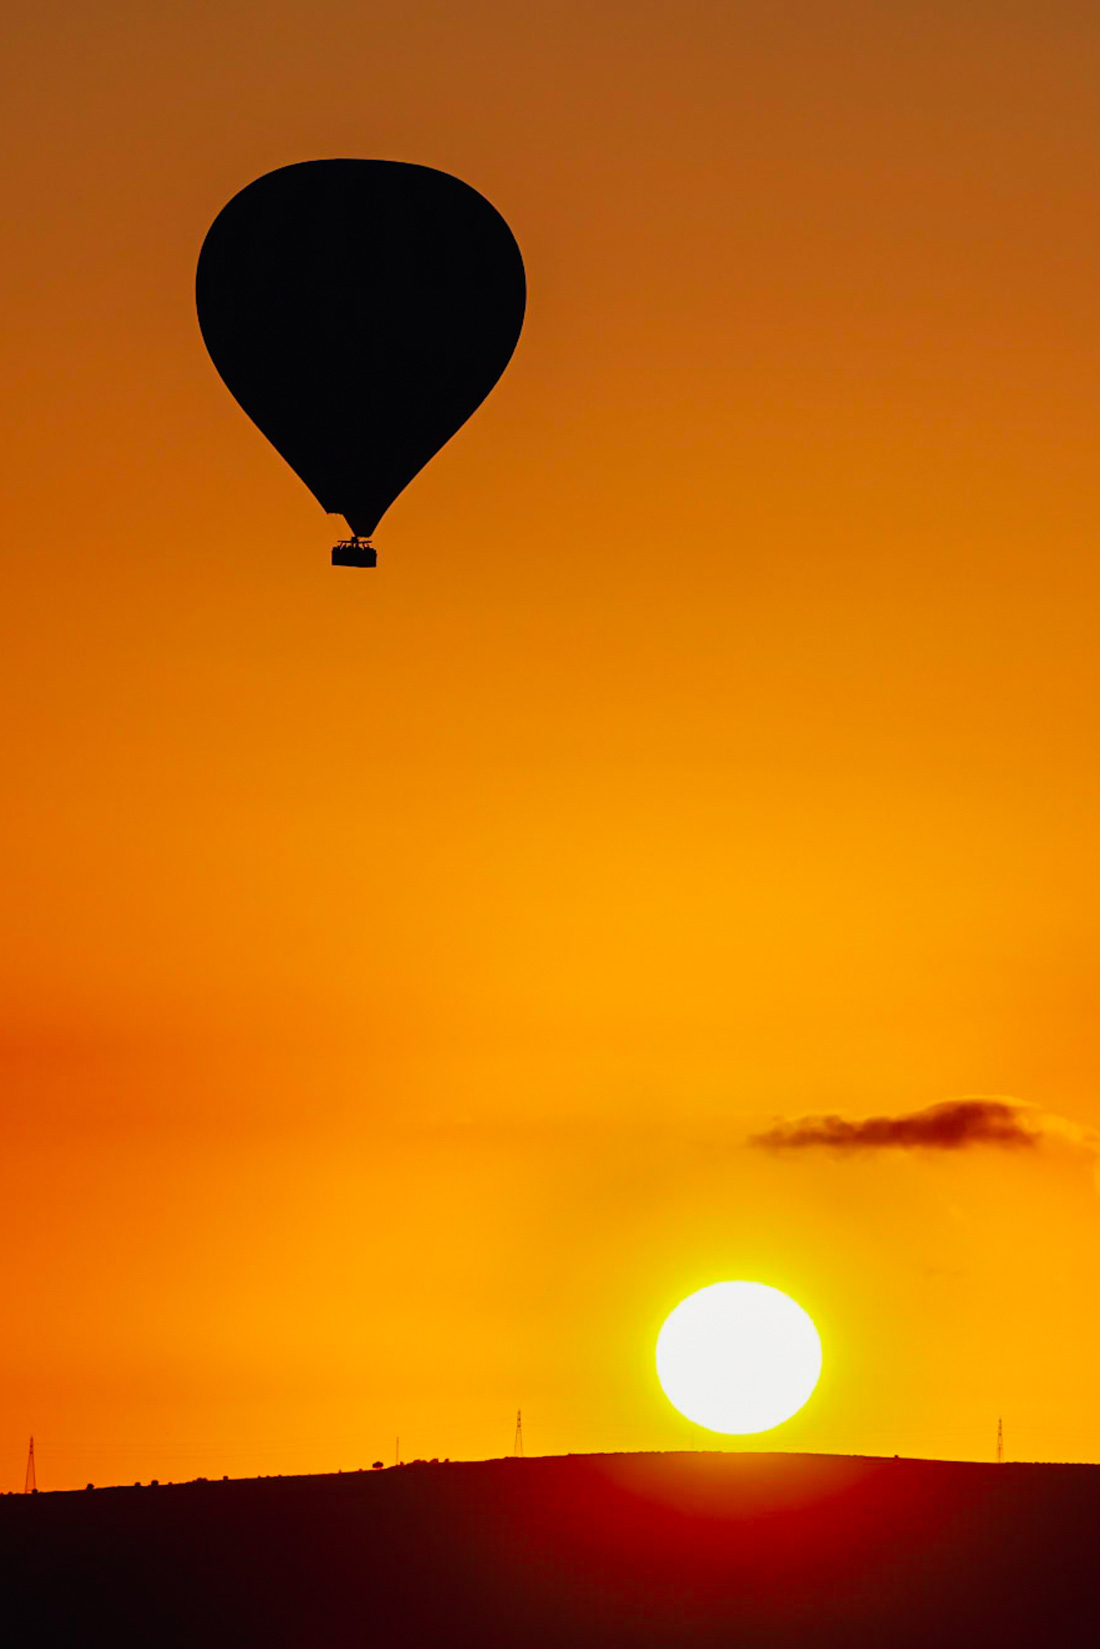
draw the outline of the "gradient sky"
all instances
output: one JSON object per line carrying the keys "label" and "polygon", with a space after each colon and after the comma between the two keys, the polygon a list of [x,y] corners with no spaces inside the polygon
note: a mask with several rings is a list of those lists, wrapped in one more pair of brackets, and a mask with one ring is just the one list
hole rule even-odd
{"label": "gradient sky", "polygon": [[[651,1365],[657,1327],[683,1294],[719,1278],[751,1277],[791,1291],[819,1323],[827,1362],[818,1395],[773,1446],[989,1458],[1000,1413],[1012,1456],[1100,1459],[1100,1203],[1088,1130],[1099,1127],[1100,771],[1099,13],[1078,0],[638,0],[626,3],[214,0],[15,1],[7,32],[0,124],[6,156],[0,647],[3,807],[0,1489],[20,1486],[32,1429],[42,1486],[357,1467],[379,1457],[505,1453],[522,1403],[529,1451],[675,1448],[709,1441],[663,1401]],[[531,285],[525,337],[497,391],[382,522],[376,575],[331,569],[332,522],[234,404],[204,353],[193,310],[193,266],[208,223],[242,185],[276,165],[335,154],[409,159],[455,172],[491,198],[518,235]],[[780,1118],[893,1116],[972,1094],[1008,1095],[1064,1120],[1037,1149],[760,1150],[745,1141]]]}

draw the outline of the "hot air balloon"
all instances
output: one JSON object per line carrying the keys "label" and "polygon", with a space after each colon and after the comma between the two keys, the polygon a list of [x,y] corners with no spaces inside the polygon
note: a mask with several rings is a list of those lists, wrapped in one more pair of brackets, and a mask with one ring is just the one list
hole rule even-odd
{"label": "hot air balloon", "polygon": [[198,261],[196,293],[200,329],[213,362],[233,396],[328,512],[345,516],[352,535],[332,550],[336,565],[375,566],[371,537],[388,506],[480,405],[504,370],[518,342],[527,296],[520,248],[503,218],[478,191],[449,174],[420,165],[379,160],[333,159],[296,163],[260,177],[227,202],[207,233]]}

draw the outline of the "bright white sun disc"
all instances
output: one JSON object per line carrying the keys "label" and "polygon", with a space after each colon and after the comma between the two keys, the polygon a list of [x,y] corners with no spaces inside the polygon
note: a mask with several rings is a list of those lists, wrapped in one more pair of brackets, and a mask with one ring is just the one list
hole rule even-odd
{"label": "bright white sun disc", "polygon": [[657,1338],[656,1355],[658,1378],[667,1398],[683,1416],[710,1430],[731,1435],[766,1431],[788,1419],[806,1403],[818,1382],[822,1364],[821,1342],[813,1321],[800,1305],[781,1291],[759,1283],[736,1281],[715,1283],[685,1298],[668,1316]]}

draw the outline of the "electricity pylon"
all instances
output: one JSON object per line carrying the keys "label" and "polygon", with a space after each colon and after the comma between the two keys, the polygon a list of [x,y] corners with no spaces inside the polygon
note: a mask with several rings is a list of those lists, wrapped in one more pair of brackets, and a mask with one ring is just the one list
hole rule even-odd
{"label": "electricity pylon", "polygon": [[34,1450],[34,1439],[31,1435],[26,1471],[24,1492],[29,1494],[37,1493]]}
{"label": "electricity pylon", "polygon": [[998,1422],[996,1452],[996,1461],[999,1465],[1004,1463],[1003,1421],[999,1417]]}
{"label": "electricity pylon", "polygon": [[522,1415],[520,1410],[517,1410],[516,1423],[513,1453],[513,1458],[522,1458],[524,1455],[524,1449],[522,1427]]}

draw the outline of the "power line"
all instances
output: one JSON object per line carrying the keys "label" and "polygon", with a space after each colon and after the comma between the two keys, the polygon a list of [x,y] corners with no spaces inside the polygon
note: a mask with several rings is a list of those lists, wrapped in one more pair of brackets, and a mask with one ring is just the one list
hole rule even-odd
{"label": "power line", "polygon": [[24,1492],[29,1494],[37,1492],[33,1434],[30,1439]]}

